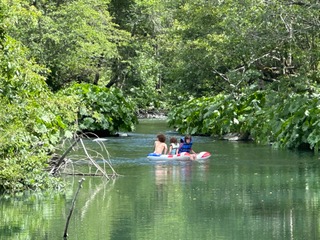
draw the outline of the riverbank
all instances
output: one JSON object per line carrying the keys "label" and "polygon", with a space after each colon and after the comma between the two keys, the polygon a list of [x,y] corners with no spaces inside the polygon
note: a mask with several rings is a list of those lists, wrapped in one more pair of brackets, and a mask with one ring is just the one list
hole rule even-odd
{"label": "riverbank", "polygon": [[144,118],[151,119],[166,119],[167,117],[167,113],[166,111],[152,110],[141,110],[141,108],[138,112],[138,118],[141,119],[146,119]]}

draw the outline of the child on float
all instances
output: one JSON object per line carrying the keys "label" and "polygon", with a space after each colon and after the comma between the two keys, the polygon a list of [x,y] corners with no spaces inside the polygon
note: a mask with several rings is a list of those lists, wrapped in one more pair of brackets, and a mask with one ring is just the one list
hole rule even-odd
{"label": "child on float", "polygon": [[179,146],[178,141],[176,137],[171,137],[170,140],[170,144],[168,154],[171,155],[177,155],[179,153],[179,149],[180,145]]}
{"label": "child on float", "polygon": [[180,141],[179,153],[186,152],[190,153],[190,159],[192,160],[196,160],[197,156],[196,152],[193,151],[192,146],[192,139],[190,135],[186,135],[183,139],[182,137]]}
{"label": "child on float", "polygon": [[165,143],[166,139],[165,135],[161,133],[157,135],[157,139],[154,143],[154,153],[159,154],[166,154],[167,150],[167,144]]}

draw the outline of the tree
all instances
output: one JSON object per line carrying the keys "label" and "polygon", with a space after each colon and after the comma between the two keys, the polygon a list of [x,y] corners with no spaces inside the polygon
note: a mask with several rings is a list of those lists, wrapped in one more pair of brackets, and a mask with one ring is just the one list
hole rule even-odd
{"label": "tree", "polygon": [[151,107],[160,107],[159,100],[162,96],[160,94],[162,86],[162,65],[160,57],[160,48],[159,39],[162,29],[160,18],[162,17],[161,8],[163,4],[156,1],[143,1],[137,0],[133,1],[129,0],[127,1],[124,0],[120,1],[111,1],[109,8],[112,16],[114,16],[114,22],[119,24],[120,28],[131,33],[130,45],[119,48],[119,52],[121,56],[113,61],[113,68],[111,80],[107,86],[109,87],[113,85],[119,87],[128,94],[134,97],[140,108]]}
{"label": "tree", "polygon": [[30,49],[30,54],[38,63],[47,67],[50,71],[47,75],[47,82],[53,89],[57,90],[67,83],[74,81],[106,84],[109,80],[112,66],[112,59],[119,58],[118,48],[127,42],[128,34],[124,31],[119,30],[112,20],[107,10],[108,6],[108,1],[90,1],[78,0],[69,2],[61,1],[36,1],[32,8],[37,10],[39,13],[36,19],[33,19],[33,25],[25,18],[21,19],[10,32],[11,35],[18,39],[26,46]]}
{"label": "tree", "polygon": [[173,18],[172,27],[166,29],[167,44],[163,45],[163,56],[168,60],[166,66],[166,82],[173,82],[174,88],[192,95],[199,96],[223,92],[241,92],[241,89],[251,86],[262,88],[267,84],[280,81],[296,74],[314,74],[315,67],[319,61],[318,56],[319,47],[318,43],[319,33],[315,30],[319,25],[317,4],[300,4],[292,2],[267,1],[205,1],[201,0],[193,1],[179,1],[172,11]]}
{"label": "tree", "polygon": [[[0,40],[0,103],[2,107],[0,114],[0,128],[2,131],[0,138],[0,189],[19,191],[24,189],[47,188],[59,185],[59,181],[49,178],[48,173],[43,171],[47,163],[48,155],[63,135],[68,133],[69,126],[67,121],[74,122],[75,116],[71,117],[61,108],[58,99],[54,98],[52,94],[49,90],[42,75],[47,70],[37,64],[33,60],[28,58],[28,51],[20,42],[13,38],[8,34],[8,30],[16,17],[32,16],[33,12],[21,7],[23,2],[15,1],[16,5],[10,6],[0,2],[0,31],[1,35]],[[23,10],[19,16],[15,11],[18,9]]]}

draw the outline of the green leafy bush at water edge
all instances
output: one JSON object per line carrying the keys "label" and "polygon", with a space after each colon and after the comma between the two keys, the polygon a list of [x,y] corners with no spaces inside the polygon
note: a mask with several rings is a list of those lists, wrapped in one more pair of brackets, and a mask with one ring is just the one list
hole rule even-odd
{"label": "green leafy bush at water edge", "polygon": [[257,91],[253,93],[242,93],[238,95],[226,95],[220,94],[214,97],[204,97],[190,100],[184,104],[172,110],[168,116],[168,121],[169,125],[177,127],[181,133],[198,134],[203,134],[219,136],[229,133],[249,133],[256,143],[266,144],[273,142],[276,147],[298,148],[307,145],[312,149],[317,148],[320,140],[320,121],[318,117],[320,113],[320,102],[318,94],[311,94],[305,93],[301,94],[295,93],[290,94],[285,97],[273,91]]}
{"label": "green leafy bush at water edge", "polygon": [[104,87],[83,83],[81,84],[75,84],[62,92],[66,95],[72,94],[77,96],[79,100],[78,107],[79,129],[88,131],[105,130],[109,131],[110,133],[114,133],[120,130],[133,131],[138,122],[136,114],[137,110],[135,104],[129,98],[125,98],[121,90],[114,88],[109,89]]}

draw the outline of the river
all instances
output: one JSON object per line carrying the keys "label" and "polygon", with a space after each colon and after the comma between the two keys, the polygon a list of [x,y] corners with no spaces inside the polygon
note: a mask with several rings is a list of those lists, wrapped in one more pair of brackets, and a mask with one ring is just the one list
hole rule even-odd
{"label": "river", "polygon": [[[136,131],[127,137],[110,137],[106,143],[114,169],[122,176],[109,181],[101,177],[86,177],[75,204],[74,210],[69,222],[68,239],[140,240],[160,239],[181,240],[205,239],[228,240],[313,239],[320,239],[320,177],[320,160],[310,152],[281,150],[246,142],[216,141],[209,137],[194,136],[194,151],[208,151],[212,153],[211,159],[191,162],[173,161],[149,161],[146,157],[147,153],[152,151],[156,134],[162,132],[169,136],[180,136],[167,127],[164,120],[149,119],[140,121]],[[4,195],[0,197],[0,239],[47,239],[51,240],[62,239],[67,217],[81,177],[69,177],[64,178],[68,186],[66,193],[35,193],[12,197]]]}

